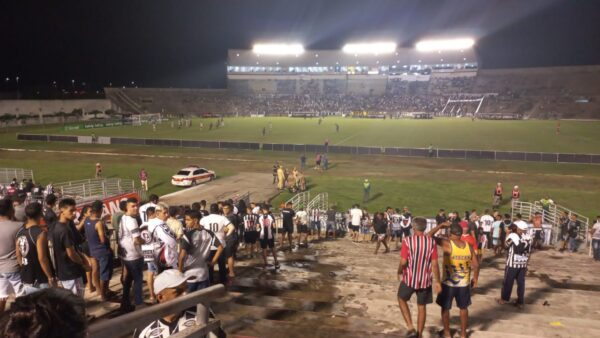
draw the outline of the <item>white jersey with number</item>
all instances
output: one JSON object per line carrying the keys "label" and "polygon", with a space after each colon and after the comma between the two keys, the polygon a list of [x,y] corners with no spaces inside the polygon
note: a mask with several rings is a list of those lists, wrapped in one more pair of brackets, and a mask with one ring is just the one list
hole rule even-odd
{"label": "white jersey with number", "polygon": [[483,215],[480,219],[480,223],[483,230],[483,232],[490,232],[493,224],[494,223],[494,219],[492,216],[488,215]]}
{"label": "white jersey with number", "polygon": [[[226,247],[225,238],[225,229],[231,222],[224,216],[216,214],[210,214],[209,216],[203,217],[200,221],[200,225],[204,228],[208,230],[212,231],[222,244],[224,249]],[[211,246],[211,250],[217,250],[217,246]]]}

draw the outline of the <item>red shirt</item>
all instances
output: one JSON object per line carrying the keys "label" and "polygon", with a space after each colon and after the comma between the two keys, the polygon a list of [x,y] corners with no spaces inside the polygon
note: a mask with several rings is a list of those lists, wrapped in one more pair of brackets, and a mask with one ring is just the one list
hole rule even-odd
{"label": "red shirt", "polygon": [[408,286],[414,289],[423,289],[432,286],[432,260],[437,259],[437,245],[432,237],[421,235],[414,235],[409,237],[405,237],[402,242],[401,257],[407,260],[407,264],[402,277],[402,281]]}
{"label": "red shirt", "polygon": [[477,252],[477,243],[474,237],[470,234],[464,234],[461,236],[461,240],[467,242],[472,248],[474,252]]}

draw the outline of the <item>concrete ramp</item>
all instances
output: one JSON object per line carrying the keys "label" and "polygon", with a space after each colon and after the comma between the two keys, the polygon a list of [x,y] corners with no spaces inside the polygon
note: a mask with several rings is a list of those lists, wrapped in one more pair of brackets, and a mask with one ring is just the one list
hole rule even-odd
{"label": "concrete ramp", "polygon": [[240,196],[250,192],[250,200],[256,202],[267,201],[277,195],[278,191],[276,185],[272,184],[273,176],[269,173],[258,173],[246,172],[223,178],[217,178],[216,180],[193,187],[187,188],[182,188],[178,191],[167,195],[161,196],[160,200],[170,205],[183,205],[198,202],[203,199],[210,203],[225,199],[232,198],[237,195]]}

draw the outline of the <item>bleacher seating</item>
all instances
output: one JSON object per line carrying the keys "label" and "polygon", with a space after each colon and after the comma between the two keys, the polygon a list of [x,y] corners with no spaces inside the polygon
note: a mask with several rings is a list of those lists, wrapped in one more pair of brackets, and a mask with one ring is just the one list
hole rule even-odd
{"label": "bleacher seating", "polygon": [[[366,75],[356,78],[283,78],[279,80],[237,80],[229,81],[227,90],[129,88],[106,88],[106,97],[123,110],[138,113],[200,114],[207,113],[246,115],[252,114],[287,115],[292,112],[345,113],[355,111],[386,112],[390,114],[419,111],[437,114],[441,112],[448,99],[467,94],[478,95],[485,98],[479,113],[484,114],[516,114],[539,118],[600,118],[600,66],[575,67],[489,70],[480,70],[476,76],[449,76],[442,74],[416,77],[410,81],[396,76],[388,78],[370,78]],[[473,104],[457,104],[451,104],[450,110],[464,116],[474,112]]]}

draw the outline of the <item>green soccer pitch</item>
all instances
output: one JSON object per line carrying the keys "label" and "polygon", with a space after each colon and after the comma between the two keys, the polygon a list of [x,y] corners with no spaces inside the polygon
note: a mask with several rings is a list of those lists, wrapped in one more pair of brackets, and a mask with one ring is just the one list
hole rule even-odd
{"label": "green soccer pitch", "polygon": [[[225,127],[216,128],[216,119],[193,119],[191,127],[171,128],[170,121],[159,124],[155,133],[150,125],[117,127],[63,131],[61,126],[27,128],[30,132],[79,135],[116,136],[147,138],[159,138],[205,140],[240,141],[272,143],[323,144],[327,138],[330,145],[341,145],[427,148],[431,143],[435,148],[452,149],[500,150],[543,152],[586,153],[600,153],[599,121],[560,121],[560,134],[556,133],[557,121],[541,120],[500,121],[482,120],[471,121],[467,118],[443,118],[427,120],[399,119],[401,120],[361,119],[330,117],[324,118],[320,125],[317,118],[224,118]],[[262,135],[262,128],[266,128],[266,136]],[[213,122],[213,129],[209,130],[209,124]],[[339,132],[336,132],[335,124],[339,125]],[[202,122],[205,128],[199,128]]]}
{"label": "green soccer pitch", "polygon": [[[411,147],[426,147],[431,143],[438,148],[457,148],[592,153],[600,153],[600,138],[594,136],[600,124],[596,122],[561,121],[561,133],[555,134],[556,121],[471,121],[466,119],[402,120],[369,120],[325,118],[320,126],[316,119],[268,118],[225,118],[225,127],[208,131],[209,119],[202,120],[205,129],[199,127],[201,119],[194,119],[191,128],[171,128],[169,121],[157,126],[155,133],[151,126],[103,128],[74,131],[62,131],[62,126],[0,128],[0,148],[15,148],[29,151],[14,151],[0,150],[0,167],[33,168],[37,181],[42,183],[91,178],[94,173],[94,163],[102,162],[105,176],[136,179],[141,166],[149,172],[151,192],[163,194],[181,189],[170,185],[170,175],[183,166],[194,163],[216,170],[221,179],[239,172],[270,172],[275,160],[290,168],[299,165],[299,153],[136,146],[102,145],[16,141],[16,133],[53,133],[106,136],[144,137],[208,140],[322,144],[327,137],[332,145],[363,145]],[[439,207],[462,212],[475,208],[481,210],[490,207],[492,190],[496,182],[503,182],[507,195],[514,184],[521,187],[524,200],[538,200],[547,194],[557,202],[590,217],[600,214],[600,171],[596,165],[559,164],[504,161],[405,158],[379,155],[358,156],[330,154],[330,170],[323,173],[306,169],[309,187],[313,193],[328,192],[331,202],[344,209],[355,203],[362,204],[362,179],[369,178],[372,183],[371,200],[363,204],[371,211],[380,210],[388,206],[396,207],[409,206],[414,214],[433,216]],[[277,205],[292,195],[286,192],[275,198],[272,204]],[[314,154],[307,154],[307,167],[314,165]],[[335,133],[335,123],[340,124],[340,133]],[[173,158],[153,157],[157,155],[169,155]],[[508,211],[508,204],[504,204],[501,211]],[[268,135],[262,136],[263,126]]]}

